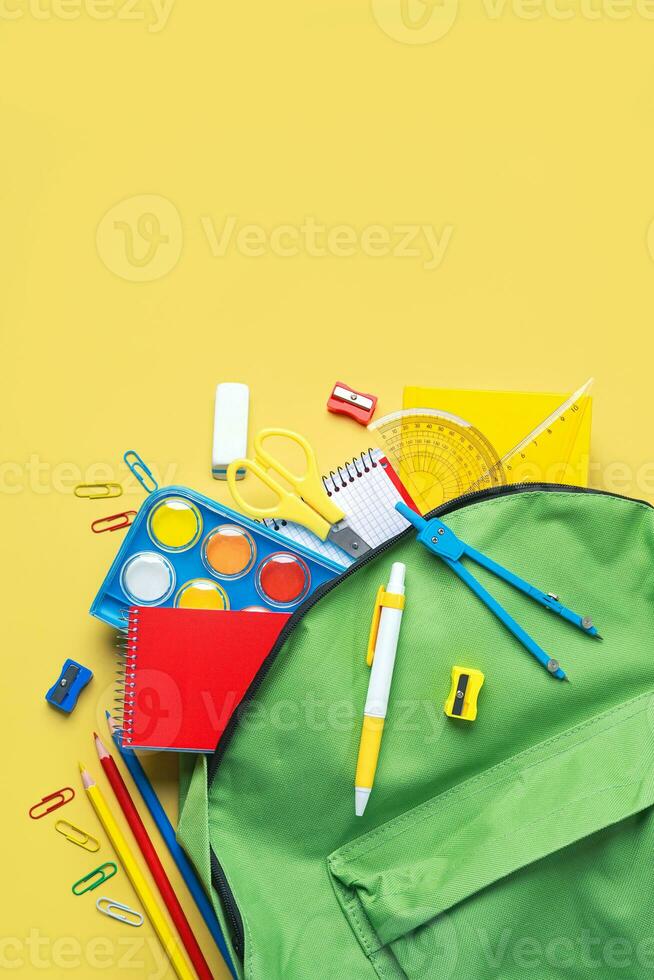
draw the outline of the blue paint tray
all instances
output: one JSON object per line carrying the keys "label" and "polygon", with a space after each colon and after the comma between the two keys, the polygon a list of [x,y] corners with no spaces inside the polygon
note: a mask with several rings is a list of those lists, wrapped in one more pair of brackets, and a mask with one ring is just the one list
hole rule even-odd
{"label": "blue paint tray", "polygon": [[272,611],[293,611],[318,587],[343,571],[344,567],[295,543],[282,542],[275,532],[188,488],[172,486],[153,491],[141,507],[90,609],[91,614],[113,626],[124,626],[123,611],[134,605],[191,608]]}

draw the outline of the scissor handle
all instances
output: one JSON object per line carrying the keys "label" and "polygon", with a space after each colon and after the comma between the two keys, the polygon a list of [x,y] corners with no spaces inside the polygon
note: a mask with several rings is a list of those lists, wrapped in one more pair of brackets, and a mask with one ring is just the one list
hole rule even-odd
{"label": "scissor handle", "polygon": [[[256,460],[240,459],[231,462],[227,469],[227,482],[233,498],[240,509],[249,516],[257,520],[270,519],[283,519],[297,523],[309,529],[324,541],[329,534],[330,524],[294,494],[286,490],[263,465]],[[238,470],[252,473],[278,497],[278,503],[266,508],[253,505],[244,499],[239,489]]]}
{"label": "scissor handle", "polygon": [[[301,434],[281,428],[268,428],[260,431],[254,438],[255,459],[265,467],[273,470],[291,485],[302,499],[330,525],[336,524],[344,518],[344,514],[328,496],[320,475],[315,454],[309,442]],[[264,446],[265,441],[272,437],[280,437],[295,443],[302,448],[305,458],[305,469],[303,474],[293,473],[266,450]]]}

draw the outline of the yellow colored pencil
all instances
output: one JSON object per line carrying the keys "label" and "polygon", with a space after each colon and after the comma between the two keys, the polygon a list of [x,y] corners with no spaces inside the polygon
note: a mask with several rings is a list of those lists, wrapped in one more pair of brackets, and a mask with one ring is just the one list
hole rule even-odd
{"label": "yellow colored pencil", "polygon": [[180,980],[194,980],[194,975],[183,956],[176,938],[161,910],[149,885],[138,865],[123,834],[111,813],[100,789],[86,769],[80,763],[80,770],[85,791],[124,869],[127,874],[146,913],[177,975]]}

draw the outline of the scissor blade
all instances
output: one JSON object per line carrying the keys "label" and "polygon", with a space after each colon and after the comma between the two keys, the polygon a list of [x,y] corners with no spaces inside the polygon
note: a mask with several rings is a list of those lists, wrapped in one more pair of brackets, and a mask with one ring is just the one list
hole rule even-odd
{"label": "scissor blade", "polygon": [[362,538],[345,522],[342,521],[332,525],[327,539],[348,554],[352,558],[357,558],[371,550],[370,545]]}

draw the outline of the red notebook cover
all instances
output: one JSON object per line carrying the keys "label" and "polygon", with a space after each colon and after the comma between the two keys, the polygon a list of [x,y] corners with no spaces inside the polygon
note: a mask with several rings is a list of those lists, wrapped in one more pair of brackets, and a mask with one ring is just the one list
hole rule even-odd
{"label": "red notebook cover", "polygon": [[132,607],[129,616],[123,678],[120,687],[122,703],[122,740],[125,747],[198,752],[212,752],[264,660],[272,648],[289,616],[285,613],[201,610],[154,607]]}

